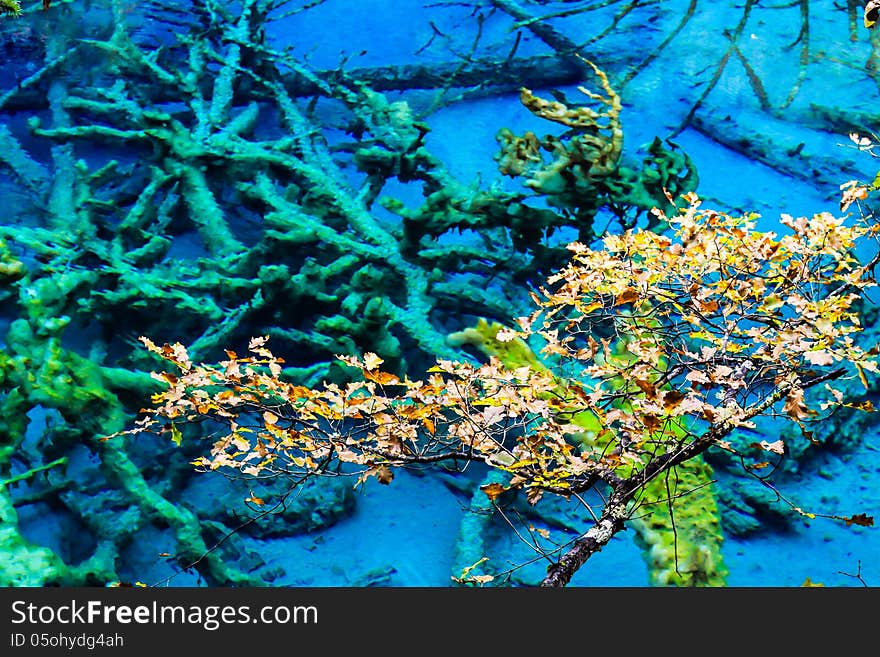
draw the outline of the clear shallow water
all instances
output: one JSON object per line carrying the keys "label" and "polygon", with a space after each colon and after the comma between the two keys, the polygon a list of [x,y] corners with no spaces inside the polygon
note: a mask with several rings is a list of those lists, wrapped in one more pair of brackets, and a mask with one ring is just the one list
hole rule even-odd
{"label": "clear shallow water", "polygon": [[[801,29],[799,8],[753,7],[738,42],[740,49],[694,115],[695,120],[673,138],[694,161],[700,174],[699,195],[723,209],[759,211],[765,228],[774,226],[780,212],[800,214],[837,209],[839,183],[854,177],[871,178],[876,167],[869,157],[855,153],[847,144],[846,128],[877,104],[877,86],[865,70],[872,49],[867,31],[858,25],[851,41],[848,12],[813,1],[810,5],[808,65],[799,84],[801,44],[791,47]],[[289,537],[241,538],[235,547],[260,555],[262,572],[275,571],[274,585],[359,585],[448,586],[462,518],[469,499],[436,477],[400,475],[390,487],[371,485],[357,495],[353,512],[325,529]],[[331,0],[268,25],[269,42],[276,48],[294,45],[293,55],[318,70],[335,68],[348,55],[350,68],[455,62],[457,53],[467,52],[476,35],[476,14],[484,15],[483,34],[474,56],[504,58],[517,38],[510,17],[497,7],[426,6],[420,2],[349,2]],[[722,551],[732,586],[798,586],[807,578],[830,585],[861,585],[845,573],[860,572],[869,585],[880,583],[880,536],[875,528],[844,527],[829,520],[777,522],[746,537],[727,536]],[[705,89],[731,42],[722,33],[736,29],[745,9],[737,3],[702,4],[673,40],[622,88],[626,157],[637,159],[639,146],[676,132]],[[524,111],[512,89],[504,93],[480,93],[425,115],[427,147],[462,184],[499,185],[515,191],[520,183],[497,174],[495,132],[501,127],[547,131],[548,127]],[[801,472],[779,478],[778,486],[801,506],[845,515],[880,510],[878,441],[873,427],[846,449],[820,451]],[[651,55],[679,25],[689,3],[669,0],[635,10],[585,53],[610,71],[612,82],[623,80],[631,64]],[[1,26],[8,46],[0,63],[0,95],[41,66],[56,13],[70,21],[108,22],[98,2],[86,14],[74,3]],[[78,559],[90,550],[71,504],[52,500],[26,504],[29,487],[17,486],[20,526],[27,539]],[[175,572],[168,559],[156,555],[174,551],[173,536],[159,523],[142,522],[120,551],[117,567],[121,579],[157,582]],[[624,533],[577,574],[576,585],[646,586],[647,569],[630,535]],[[170,501],[183,505],[183,467],[166,473],[150,458],[171,459],[166,448],[148,443],[133,449],[136,462]],[[10,213],[4,225],[42,223],[46,217],[28,206],[21,177],[0,166],[0,197]],[[624,3],[548,22],[578,44],[599,33]],[[45,106],[32,111],[5,109],[0,118],[35,160],[57,165],[46,141],[28,134],[23,122],[33,112],[50,122]],[[68,469],[69,485],[106,487],[95,471],[99,458],[80,448]],[[36,466],[46,417],[58,424],[57,415],[38,406],[27,437],[27,459],[12,463],[13,471]],[[122,9],[142,42],[152,43],[156,35],[169,44],[171,31],[131,6]],[[91,329],[64,339],[84,355],[100,341],[101,348],[120,349],[117,336]],[[493,559],[500,562],[526,559],[516,540],[504,535],[495,541]],[[517,55],[538,57],[552,51],[533,34],[522,31]],[[413,207],[422,201],[418,188],[394,183],[383,190]],[[77,154],[95,168],[107,159],[100,144],[77,143]],[[193,257],[198,240],[185,233],[175,235],[173,257]],[[535,14],[592,3],[523,3],[519,5]],[[403,93],[416,109],[429,107],[434,90]],[[180,586],[202,581],[192,573],[181,573],[168,582]],[[753,78],[761,79],[770,107],[762,108]],[[209,491],[189,490],[203,505],[212,503]],[[166,333],[174,338],[175,314],[167,309]],[[330,123],[337,129],[345,113],[330,108]],[[351,138],[335,129],[327,140],[341,142]],[[570,98],[578,95],[573,85],[559,86]],[[454,318],[443,317],[442,325],[455,331]],[[719,486],[730,486],[728,474],[719,473]],[[391,223],[395,218],[377,208],[376,215]],[[138,328],[122,321],[127,338]],[[35,98],[48,90],[35,84]],[[830,114],[839,124],[816,118]],[[792,102],[781,108],[797,84]],[[69,86],[87,86],[74,77]],[[535,577],[541,565],[527,570]],[[127,155],[136,162],[137,148]]]}

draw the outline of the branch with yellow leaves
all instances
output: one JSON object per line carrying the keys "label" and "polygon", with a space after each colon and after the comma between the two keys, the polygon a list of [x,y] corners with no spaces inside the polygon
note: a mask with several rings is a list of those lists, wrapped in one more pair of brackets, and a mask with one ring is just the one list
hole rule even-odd
{"label": "branch with yellow leaves", "polygon": [[[664,454],[649,463],[643,470],[614,486],[602,516],[593,528],[571,546],[556,563],[551,566],[546,577],[541,584],[542,587],[558,587],[567,585],[577,570],[594,554],[598,552],[620,531],[624,529],[625,523],[631,516],[631,506],[638,492],[644,488],[649,481],[670,471],[676,466],[702,454],[712,447],[720,444],[736,427],[727,422],[709,430],[702,436],[677,451]],[[792,383],[782,385],[770,396],[746,411],[744,419],[756,417],[786,397],[792,389]],[[801,384],[805,389],[844,375],[846,370],[838,369]]]}
{"label": "branch with yellow leaves", "polygon": [[[215,365],[193,363],[182,344],[158,346],[145,337],[141,341],[178,371],[153,373],[168,388],[153,396],[153,405],[126,435],[149,431],[183,441],[182,427],[201,424],[211,442],[210,452],[192,462],[200,470],[228,469],[253,477],[351,476],[360,484],[374,477],[381,484],[391,484],[396,468],[440,466],[459,470],[476,461],[508,474],[506,481],[481,488],[491,502],[509,491],[523,491],[533,505],[544,493],[569,497],[597,487],[609,494],[596,522],[550,566],[544,586],[562,586],[636,514],[645,485],[713,447],[733,451],[727,438],[739,427],[753,428],[758,417],[781,415],[802,428],[840,406],[873,411],[871,404],[851,402],[835,382],[853,378],[868,387],[867,373],[877,373],[879,348],[863,348],[858,339],[863,327],[856,309],[866,290],[876,286],[871,267],[854,257],[862,241],[877,238],[879,227],[822,213],[809,217],[783,217],[780,231],[758,231],[755,215],[733,216],[702,208],[696,195],[685,195],[689,206],[674,217],[662,216],[672,234],[636,229],[605,237],[600,247],[571,243],[571,261],[531,295],[537,310],[494,336],[502,344],[518,340],[543,342],[544,367],[509,367],[496,357],[482,365],[439,359],[423,381],[382,371],[382,359],[373,353],[338,358],[350,368],[351,382],[310,388],[282,380],[282,361],[266,347],[267,337],[252,338],[247,357],[228,351],[228,359]],[[781,441],[753,443],[752,448],[784,457],[787,446]],[[859,525],[874,521],[860,513],[851,517],[826,515]]]}

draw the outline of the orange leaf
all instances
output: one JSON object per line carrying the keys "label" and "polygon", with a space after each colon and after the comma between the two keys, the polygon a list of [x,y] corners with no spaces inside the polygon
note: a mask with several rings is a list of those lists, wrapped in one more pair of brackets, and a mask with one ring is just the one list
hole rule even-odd
{"label": "orange leaf", "polygon": [[397,384],[401,382],[396,375],[389,373],[377,370],[374,371],[368,368],[364,372],[365,378],[381,385]]}
{"label": "orange leaf", "polygon": [[504,486],[498,483],[491,483],[480,486],[480,489],[484,492],[491,502],[495,502],[495,501],[501,494],[507,490]]}
{"label": "orange leaf", "polygon": [[816,414],[815,412],[809,409],[804,402],[804,391],[800,388],[792,388],[786,396],[783,409],[789,416],[795,420],[800,420]]}
{"label": "orange leaf", "polygon": [[639,379],[635,379],[634,382],[649,398],[653,398],[656,394],[656,389],[655,385],[647,381]]}
{"label": "orange leaf", "polygon": [[539,534],[542,538],[549,539],[550,535],[549,530],[542,528],[537,528],[531,525],[530,524],[529,529]]}
{"label": "orange leaf", "polygon": [[251,491],[251,495],[243,501],[247,502],[252,503],[258,506],[261,506],[265,504],[264,500],[254,495],[253,491]]}
{"label": "orange leaf", "polygon": [[656,415],[649,413],[645,413],[641,418],[643,424],[645,428],[649,433],[653,433],[660,430],[662,426],[662,422]]}
{"label": "orange leaf", "polygon": [[857,514],[850,517],[844,517],[843,519],[847,526],[854,525],[869,527],[874,525],[874,520],[873,516],[868,516],[865,514]]}
{"label": "orange leaf", "polygon": [[668,412],[674,410],[681,402],[685,397],[685,395],[676,391],[669,390],[664,393],[663,402],[664,409]]}
{"label": "orange leaf", "polygon": [[628,288],[615,298],[614,306],[617,306],[637,301],[640,297],[640,293],[636,289],[632,288]]}

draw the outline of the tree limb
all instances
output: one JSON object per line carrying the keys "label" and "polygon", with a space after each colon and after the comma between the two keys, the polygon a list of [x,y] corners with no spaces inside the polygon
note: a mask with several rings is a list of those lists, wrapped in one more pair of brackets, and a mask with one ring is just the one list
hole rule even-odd
{"label": "tree limb", "polygon": [[625,528],[626,512],[626,505],[621,496],[616,494],[610,498],[597,524],[592,527],[584,536],[577,540],[569,550],[555,563],[548,567],[547,575],[541,583],[541,587],[550,588],[564,587],[568,584],[576,571],[594,554],[598,552],[620,531]]}

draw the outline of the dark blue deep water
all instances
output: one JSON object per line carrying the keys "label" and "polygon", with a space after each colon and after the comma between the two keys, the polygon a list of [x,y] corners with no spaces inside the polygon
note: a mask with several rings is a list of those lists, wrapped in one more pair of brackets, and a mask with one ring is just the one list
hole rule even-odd
{"label": "dark blue deep water", "polygon": [[[106,446],[100,436],[130,426],[154,389],[146,372],[159,366],[135,341],[139,335],[191,345],[196,358],[216,362],[227,348],[244,350],[250,335],[270,335],[274,351],[286,359],[291,377],[309,385],[337,375],[332,354],[377,351],[395,368],[418,377],[436,356],[478,359],[445,344],[445,337],[485,316],[504,322],[529,311],[528,293],[560,260],[538,258],[579,237],[575,217],[551,232],[516,241],[509,226],[490,217],[526,193],[532,208],[547,208],[549,200],[499,172],[497,131],[562,135],[564,127],[535,117],[519,101],[521,85],[547,99],[584,100],[577,87],[601,90],[571,49],[603,69],[622,100],[623,165],[639,171],[656,136],[670,153],[689,155],[703,202],[728,212],[758,212],[760,229],[778,229],[780,214],[839,213],[840,184],[852,179],[871,182],[879,165],[848,136],[880,130],[880,35],[863,27],[861,3],[674,0],[474,0],[470,3],[417,0],[202,1],[54,0],[47,11],[25,0],[23,16],[0,18],[0,584],[140,582],[178,586],[232,584],[198,557],[200,548],[212,548],[213,561],[258,583],[277,586],[451,586],[462,555],[487,555],[497,572],[535,557],[504,521],[468,510],[484,472],[400,472],[388,487],[371,482],[354,492],[346,479],[308,485],[283,515],[249,526],[245,497],[279,495],[285,487],[194,472],[188,462],[203,452],[195,436],[178,447],[146,434]],[[710,456],[723,536],[721,552],[729,586],[880,585],[880,529],[794,514],[772,491],[718,455]],[[818,445],[807,445],[781,423],[765,422],[743,441],[789,439],[792,446],[771,480],[788,502],[811,513],[844,516],[880,512],[880,440],[876,418],[858,416],[817,429]],[[649,566],[631,531],[620,534],[576,575],[573,585],[648,587]],[[540,507],[523,521],[564,541],[589,528],[588,520],[560,503]],[[515,571],[513,585],[537,584],[547,565],[539,560]],[[610,207],[601,203],[591,221],[595,233],[621,228]],[[424,311],[415,322],[388,319],[415,303]],[[876,306],[864,307],[870,341],[876,342]],[[87,563],[86,575],[55,578],[55,572]],[[431,284],[421,293],[404,274],[411,269]],[[408,231],[434,226],[414,244]]]}

